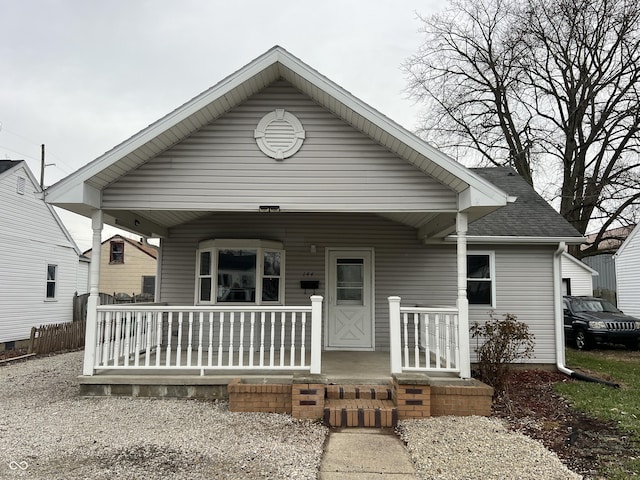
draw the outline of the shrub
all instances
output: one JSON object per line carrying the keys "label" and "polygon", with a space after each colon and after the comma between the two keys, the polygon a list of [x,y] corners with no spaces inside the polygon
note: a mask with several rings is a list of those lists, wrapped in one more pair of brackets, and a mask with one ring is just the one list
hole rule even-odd
{"label": "shrub", "polygon": [[[471,338],[476,338],[478,346],[475,350],[478,355],[477,375],[480,380],[492,386],[497,394],[501,393],[505,390],[512,363],[518,359],[529,358],[533,356],[535,336],[529,332],[528,327],[525,323],[518,321],[515,315],[507,313],[501,318],[496,318],[495,314],[490,314],[490,319],[482,325],[477,322],[473,323],[470,328]],[[480,346],[480,338],[485,340]]]}

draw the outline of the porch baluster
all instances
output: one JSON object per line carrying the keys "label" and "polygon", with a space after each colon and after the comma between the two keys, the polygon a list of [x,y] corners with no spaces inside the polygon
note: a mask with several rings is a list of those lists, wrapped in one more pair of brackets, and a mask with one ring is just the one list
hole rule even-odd
{"label": "porch baluster", "polygon": [[173,318],[173,312],[168,312],[168,323],[167,336],[166,359],[166,366],[169,367],[171,363],[172,338],[173,334],[172,326]]}
{"label": "porch baluster", "polygon": [[135,319],[136,319],[135,324],[136,329],[135,344],[134,362],[134,366],[138,367],[139,365],[141,345],[142,325],[142,312],[137,312]]}
{"label": "porch baluster", "polygon": [[161,363],[162,347],[163,320],[163,316],[162,312],[156,312],[155,316],[156,322],[156,346],[155,350],[156,356],[156,367],[159,367]]}
{"label": "porch baluster", "polygon": [[414,364],[416,368],[420,367],[419,343],[419,321],[420,313],[414,313],[412,314],[414,325]]}
{"label": "porch baluster", "polygon": [[125,329],[124,362],[124,366],[129,366],[130,356],[132,352],[131,331],[132,333],[132,312],[125,312]]}
{"label": "porch baluster", "polygon": [[431,356],[430,337],[431,333],[430,328],[430,315],[426,313],[422,314],[424,326],[423,337],[425,341],[425,346],[424,344],[425,352],[425,362],[426,368],[431,368]]}
{"label": "porch baluster", "polygon": [[238,365],[242,368],[244,361],[244,334],[245,314],[244,310],[240,315],[240,331],[239,338],[240,336],[239,345],[239,352]]}
{"label": "porch baluster", "polygon": [[280,352],[280,366],[282,367],[284,366],[285,350],[285,328],[286,316],[285,312],[281,312],[281,317],[280,315],[281,323],[281,330],[280,335],[281,339]]}
{"label": "porch baluster", "polygon": [[436,368],[441,368],[441,352],[440,329],[440,314],[434,314],[435,332],[435,340],[436,344],[435,349],[436,364]]}
{"label": "porch baluster", "polygon": [[192,354],[193,332],[193,312],[189,312],[188,319],[188,329],[187,342],[188,340],[187,347],[187,354],[186,363],[187,367],[190,367],[192,363]]}
{"label": "porch baluster", "polygon": [[295,336],[296,316],[296,312],[292,312],[291,315],[291,336],[290,359],[290,366],[294,367],[295,363]]}
{"label": "porch baluster", "polygon": [[231,312],[230,315],[229,327],[230,331],[230,336],[228,354],[228,365],[229,367],[233,366],[233,360],[234,356],[233,345],[234,329],[234,325],[235,317],[234,319],[235,312]]}
{"label": "porch baluster", "polygon": [[152,328],[153,312],[147,312],[146,314],[147,318],[145,335],[146,339],[146,349],[145,362],[145,366],[150,366],[152,343],[152,332],[153,332]]}
{"label": "porch baluster", "polygon": [[209,332],[208,355],[208,359],[207,364],[210,368],[212,366],[213,356],[213,338],[214,328],[213,324],[214,320],[214,312],[209,312]]}
{"label": "porch baluster", "polygon": [[176,351],[176,366],[180,366],[181,364],[182,335],[183,313],[181,310],[178,314],[178,331]]}
{"label": "porch baluster", "polygon": [[261,368],[264,364],[264,338],[265,332],[264,334],[265,326],[265,311],[261,312],[261,321],[260,342],[260,348],[259,355],[260,353],[259,365]]}
{"label": "porch baluster", "polygon": [[305,343],[306,325],[306,312],[303,312],[301,319],[301,345],[300,349],[301,353],[301,366],[306,366],[306,347]]}
{"label": "porch baluster", "polygon": [[102,346],[104,335],[104,320],[106,316],[107,312],[98,312],[97,318],[96,333],[96,338],[95,347],[94,351],[96,352],[95,365],[97,366],[101,364],[102,362],[103,344]]}
{"label": "porch baluster", "polygon": [[203,337],[203,330],[204,316],[204,312],[200,312],[198,318],[198,343],[197,362],[197,366],[202,367],[202,359]]}
{"label": "porch baluster", "polygon": [[254,366],[254,345],[255,323],[255,312],[251,312],[250,321],[250,331],[249,362],[249,366],[252,367]]}
{"label": "porch baluster", "polygon": [[107,312],[105,323],[105,331],[103,347],[103,364],[108,366],[109,362],[109,355],[111,336],[111,312]]}
{"label": "porch baluster", "polygon": [[274,362],[274,358],[275,330],[275,316],[274,312],[271,312],[270,317],[270,336],[269,359],[269,366],[272,367],[276,364]]}
{"label": "porch baluster", "polygon": [[115,325],[116,328],[115,333],[115,347],[114,362],[114,366],[119,366],[119,360],[121,345],[121,334],[122,336],[121,327],[121,318],[122,312],[116,312]]}
{"label": "porch baluster", "polygon": [[450,318],[449,314],[444,316],[445,320],[445,340],[446,362],[446,368],[451,368],[451,355],[450,332]]}
{"label": "porch baluster", "polygon": [[408,335],[408,314],[404,312],[403,317],[403,336],[404,334],[403,341],[404,361],[403,365],[406,367],[410,366],[409,358]]}
{"label": "porch baluster", "polygon": [[223,356],[223,350],[224,316],[224,312],[220,312],[219,315],[219,334],[218,357],[218,366],[220,367],[222,366]]}

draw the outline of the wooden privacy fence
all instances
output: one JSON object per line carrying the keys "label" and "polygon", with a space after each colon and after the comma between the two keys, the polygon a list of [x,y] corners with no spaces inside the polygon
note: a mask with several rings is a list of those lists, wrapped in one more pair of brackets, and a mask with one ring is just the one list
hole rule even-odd
{"label": "wooden privacy fence", "polygon": [[38,327],[32,327],[31,332],[29,348],[29,353],[46,354],[61,351],[82,348],[84,344],[86,325],[85,321],[46,325]]}
{"label": "wooden privacy fence", "polygon": [[[87,305],[88,301],[89,293],[87,293],[80,295],[76,293],[73,300],[73,322],[79,322],[77,321],[85,322],[87,313]],[[115,296],[110,295],[105,293],[100,293],[100,305],[108,305],[116,303]]]}

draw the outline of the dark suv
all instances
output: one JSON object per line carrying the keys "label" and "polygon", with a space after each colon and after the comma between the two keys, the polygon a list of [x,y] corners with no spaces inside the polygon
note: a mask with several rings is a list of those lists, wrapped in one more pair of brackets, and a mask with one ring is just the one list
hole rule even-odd
{"label": "dark suv", "polygon": [[623,344],[632,349],[637,349],[640,337],[640,320],[636,318],[626,315],[610,303],[600,298],[592,297],[565,296],[563,300],[565,339],[573,339],[573,343],[577,349],[589,349],[597,343],[606,343]]}

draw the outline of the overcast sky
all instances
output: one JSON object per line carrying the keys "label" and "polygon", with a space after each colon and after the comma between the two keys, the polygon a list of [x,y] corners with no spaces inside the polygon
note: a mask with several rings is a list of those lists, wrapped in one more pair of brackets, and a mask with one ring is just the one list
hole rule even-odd
{"label": "overcast sky", "polygon": [[[0,0],[0,20],[4,37],[0,45],[0,159],[26,160],[37,179],[40,175],[40,144],[46,144],[46,162],[56,164],[46,168],[45,185],[52,185],[232,73],[278,44],[365,102],[408,129],[415,130],[419,109],[403,93],[406,83],[399,65],[417,49],[422,39],[416,14],[433,14],[446,6],[445,0],[291,1],[117,0]],[[90,223],[72,214],[62,212],[63,220],[82,251],[91,247]],[[105,229],[105,238],[116,230]]]}

